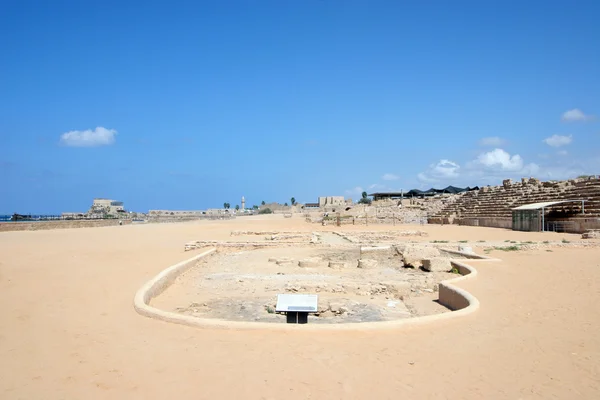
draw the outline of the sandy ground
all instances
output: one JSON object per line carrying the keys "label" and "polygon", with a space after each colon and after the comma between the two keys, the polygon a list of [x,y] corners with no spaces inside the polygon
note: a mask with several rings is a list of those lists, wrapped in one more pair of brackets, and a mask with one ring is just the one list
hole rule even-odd
{"label": "sandy ground", "polygon": [[[183,243],[197,239],[232,239],[228,233],[234,229],[318,230],[327,228],[277,216],[229,221],[147,225],[46,231],[0,233],[0,399],[165,399],[366,399],[428,398],[437,399],[600,399],[600,249],[562,249],[491,253],[504,259],[503,263],[476,263],[479,276],[460,285],[480,299],[481,309],[474,314],[438,324],[391,331],[370,331],[321,333],[198,329],[156,321],[136,314],[131,304],[135,292],[144,282],[166,267],[198,252],[183,253]],[[421,240],[576,240],[578,235],[547,233],[534,234],[476,227],[423,226],[430,236]],[[368,228],[390,230],[389,226]]]}

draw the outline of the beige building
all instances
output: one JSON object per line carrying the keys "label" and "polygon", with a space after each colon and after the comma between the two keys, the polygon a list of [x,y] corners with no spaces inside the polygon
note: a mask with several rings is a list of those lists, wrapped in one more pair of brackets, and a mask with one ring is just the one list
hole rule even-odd
{"label": "beige building", "polygon": [[123,202],[110,199],[100,198],[95,198],[91,207],[87,214],[99,214],[118,215],[121,213],[125,213],[124,205]]}
{"label": "beige building", "polygon": [[331,196],[327,197],[319,197],[319,207],[334,206],[342,206],[346,204],[345,200],[343,196]]}

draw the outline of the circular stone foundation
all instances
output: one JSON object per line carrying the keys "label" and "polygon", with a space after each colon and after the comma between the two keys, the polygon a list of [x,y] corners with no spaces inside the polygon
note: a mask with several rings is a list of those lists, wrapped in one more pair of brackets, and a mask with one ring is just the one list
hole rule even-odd
{"label": "circular stone foundation", "polygon": [[[278,294],[318,294],[318,312],[309,315],[309,323],[330,324],[390,321],[448,312],[448,309],[436,302],[438,282],[458,276],[447,272],[426,272],[419,269],[405,268],[402,259],[392,252],[375,260],[359,260],[361,247],[350,248],[320,247],[313,245],[290,247],[272,247],[263,249],[240,251],[222,249],[217,253],[201,259],[198,264],[177,278],[175,282],[165,293],[153,300],[153,305],[161,309],[185,315],[203,318],[235,321],[285,323],[285,315],[275,312],[275,306]],[[362,263],[364,268],[357,268]]]}

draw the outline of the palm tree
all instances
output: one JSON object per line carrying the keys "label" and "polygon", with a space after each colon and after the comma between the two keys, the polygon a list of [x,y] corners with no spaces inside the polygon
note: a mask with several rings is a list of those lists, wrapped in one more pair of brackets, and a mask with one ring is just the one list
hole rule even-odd
{"label": "palm tree", "polygon": [[292,206],[294,206],[296,203],[296,201],[294,197],[293,198],[292,196],[291,201]]}
{"label": "palm tree", "polygon": [[264,200],[263,200],[261,204],[264,206],[266,204]]}
{"label": "palm tree", "polygon": [[235,207],[236,211],[239,211],[240,207],[241,206],[237,205]]}

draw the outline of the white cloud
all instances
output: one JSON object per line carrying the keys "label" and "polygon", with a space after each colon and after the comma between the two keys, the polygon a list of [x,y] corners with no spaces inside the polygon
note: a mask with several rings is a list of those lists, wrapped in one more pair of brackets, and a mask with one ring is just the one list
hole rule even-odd
{"label": "white cloud", "polygon": [[561,150],[556,153],[561,156],[565,156],[568,155],[568,151],[564,150]]}
{"label": "white cloud", "polygon": [[435,175],[442,177],[458,177],[458,171],[460,167],[457,163],[450,161],[446,159],[442,159],[436,164],[431,167]]}
{"label": "white cloud", "polygon": [[398,180],[399,178],[400,177],[396,175],[391,173],[387,173],[382,176],[383,181],[384,180],[390,181],[393,180]]}
{"label": "white cloud", "polygon": [[60,136],[60,143],[67,146],[76,147],[92,147],[109,145],[114,144],[117,131],[113,129],[107,129],[103,127],[97,127],[95,130],[75,131],[66,132]]}
{"label": "white cloud", "polygon": [[495,147],[503,145],[506,141],[501,138],[496,136],[492,137],[485,137],[479,140],[479,144],[482,146],[486,146]]}
{"label": "white cloud", "polygon": [[477,161],[485,167],[498,168],[509,171],[517,171],[523,168],[523,161],[520,155],[514,155],[512,156],[507,152],[499,148],[497,148],[489,152],[478,155]]}
{"label": "white cloud", "polygon": [[427,170],[418,174],[417,177],[420,182],[429,184],[434,183],[438,183],[444,185],[448,184],[470,186],[477,184],[488,183],[507,178],[519,178],[523,176],[534,176],[539,173],[540,167],[534,163],[526,164],[519,154],[512,155],[499,147],[491,151],[482,153],[478,157],[471,161],[467,162],[461,167],[458,163],[444,159],[435,164],[430,165]]}
{"label": "white cloud", "polygon": [[345,193],[349,195],[357,195],[355,194],[361,195],[364,190],[362,187],[358,186],[352,189],[346,190]]}
{"label": "white cloud", "polygon": [[561,118],[564,121],[568,122],[581,121],[585,121],[590,120],[594,118],[593,116],[584,114],[581,110],[577,109],[573,109],[565,112],[563,114]]}
{"label": "white cloud", "polygon": [[554,147],[559,147],[570,144],[572,141],[572,135],[566,136],[556,135],[556,134],[543,140],[547,145]]}
{"label": "white cloud", "polygon": [[446,159],[442,159],[435,164],[431,164],[427,172],[423,173],[419,173],[417,176],[420,181],[425,182],[436,182],[445,179],[451,178],[455,178],[459,176],[460,165],[452,161]]}

